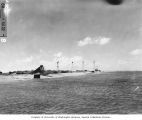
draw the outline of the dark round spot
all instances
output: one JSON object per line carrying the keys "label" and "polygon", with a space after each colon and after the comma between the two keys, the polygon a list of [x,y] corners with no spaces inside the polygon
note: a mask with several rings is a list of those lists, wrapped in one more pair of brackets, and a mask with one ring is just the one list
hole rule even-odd
{"label": "dark round spot", "polygon": [[123,3],[123,0],[107,0],[105,1],[112,5],[119,5]]}

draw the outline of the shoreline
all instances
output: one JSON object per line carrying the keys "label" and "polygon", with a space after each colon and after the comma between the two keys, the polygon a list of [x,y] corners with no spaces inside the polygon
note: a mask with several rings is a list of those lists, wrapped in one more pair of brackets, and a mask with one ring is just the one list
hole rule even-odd
{"label": "shoreline", "polygon": [[[35,75],[27,74],[21,74],[23,75],[19,74],[21,75],[13,74],[15,75],[10,75],[4,76],[6,75],[1,75],[3,80],[1,81],[0,79],[0,82],[8,82],[21,81],[19,80],[23,81],[27,81],[30,80],[35,79],[34,76]],[[56,78],[69,77],[81,76],[86,75],[92,72],[73,72],[71,73],[63,73],[51,74],[45,75],[47,76],[42,75],[41,74],[40,79],[52,79]]]}
{"label": "shoreline", "polygon": [[74,72],[72,73],[62,73],[54,74],[50,74],[49,73],[48,78],[55,78],[68,77],[80,76],[85,75],[91,72]]}

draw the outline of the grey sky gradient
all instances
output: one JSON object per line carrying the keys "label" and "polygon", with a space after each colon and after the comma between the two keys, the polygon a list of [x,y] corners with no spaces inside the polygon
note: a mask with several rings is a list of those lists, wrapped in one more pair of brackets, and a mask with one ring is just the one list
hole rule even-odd
{"label": "grey sky gradient", "polygon": [[[60,61],[61,69],[70,69],[71,61],[76,61],[74,68],[77,69],[81,69],[81,61],[84,60],[86,69],[93,69],[93,60],[95,60],[97,65],[103,70],[142,70],[142,0],[125,0],[124,4],[117,6],[112,6],[106,3],[102,0],[10,0],[9,5],[11,10],[8,19],[8,38],[6,43],[0,43],[0,69],[4,71],[15,70],[33,69],[39,65],[42,64],[46,66],[46,69],[56,69],[56,62],[58,58]],[[105,42],[102,40],[108,38],[109,40]],[[83,43],[83,45],[79,45],[79,41]],[[87,36],[90,40],[86,40]]]}

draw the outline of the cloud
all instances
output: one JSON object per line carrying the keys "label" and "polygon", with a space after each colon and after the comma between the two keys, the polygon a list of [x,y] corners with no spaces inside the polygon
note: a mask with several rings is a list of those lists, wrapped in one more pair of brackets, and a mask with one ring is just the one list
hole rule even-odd
{"label": "cloud", "polygon": [[61,52],[59,52],[54,55],[54,60],[53,61],[55,62],[60,61],[60,62],[63,66],[67,66],[68,65],[73,61],[77,63],[78,62],[82,61],[84,59],[80,56],[75,56],[69,57],[62,54],[64,53]]}
{"label": "cloud", "polygon": [[82,61],[84,59],[80,56],[75,56],[70,59],[73,61]]}
{"label": "cloud", "polygon": [[100,45],[104,45],[110,42],[111,38],[104,37],[90,38],[92,37],[87,37],[82,40],[78,41],[78,46],[82,47],[88,45],[95,44]]}
{"label": "cloud", "polygon": [[98,44],[103,45],[107,44],[110,40],[110,38],[103,38],[105,37],[101,38],[98,40]]}
{"label": "cloud", "polygon": [[74,55],[74,56],[69,57],[65,55],[61,52],[58,52],[53,55],[53,59],[49,61],[48,59],[41,59],[40,58],[39,63],[44,65],[46,69],[52,69],[56,70],[57,62],[58,61],[59,61],[59,65],[61,70],[70,70],[72,66],[72,60],[74,63],[74,68],[76,69],[80,69],[81,68],[81,64],[83,59],[81,56]]}
{"label": "cloud", "polygon": [[32,62],[33,58],[33,56],[29,56],[31,57],[23,58],[25,59],[16,60],[16,63],[27,63]]}
{"label": "cloud", "polygon": [[54,56],[58,58],[62,56],[62,52],[57,52],[59,53],[55,53]]}
{"label": "cloud", "polygon": [[31,62],[33,62],[34,58],[33,56],[30,56],[22,59],[18,59],[14,61],[12,61],[7,64],[8,70],[8,71],[7,70],[4,71],[7,71],[8,72],[9,71],[20,70],[28,70],[29,68],[29,70],[33,68]]}
{"label": "cloud", "polygon": [[86,37],[84,40],[80,40],[78,43],[78,46],[84,46],[90,44],[92,44],[92,39],[90,37]]}
{"label": "cloud", "polygon": [[132,51],[129,53],[132,55],[138,55],[142,54],[142,49],[136,49]]}

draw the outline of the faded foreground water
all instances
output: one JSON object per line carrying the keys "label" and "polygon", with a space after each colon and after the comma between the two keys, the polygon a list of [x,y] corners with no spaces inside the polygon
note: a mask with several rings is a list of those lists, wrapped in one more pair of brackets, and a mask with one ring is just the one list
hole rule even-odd
{"label": "faded foreground water", "polygon": [[135,114],[142,113],[142,72],[105,72],[100,74],[95,74],[91,73],[86,75],[80,76],[55,78],[35,79],[16,80],[16,79],[10,76],[0,76],[0,114]]}

